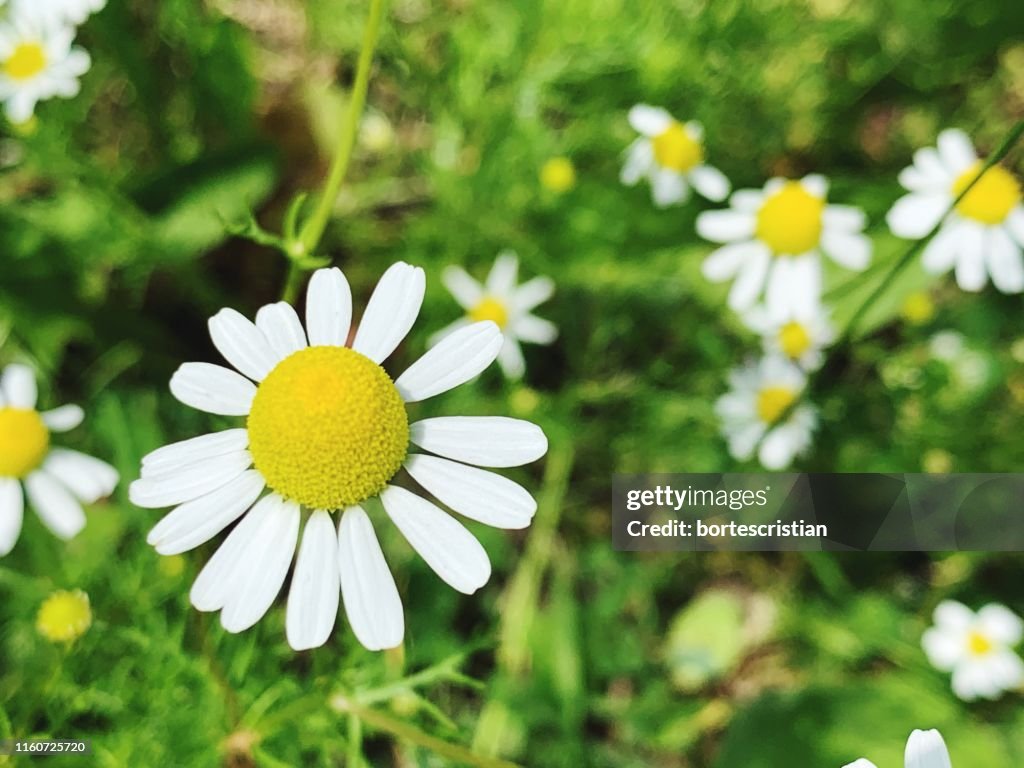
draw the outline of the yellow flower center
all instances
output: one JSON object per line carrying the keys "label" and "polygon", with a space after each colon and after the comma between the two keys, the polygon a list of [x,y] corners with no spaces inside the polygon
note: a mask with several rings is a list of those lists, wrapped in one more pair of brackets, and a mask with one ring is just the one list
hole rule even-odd
{"label": "yellow flower center", "polygon": [[773,424],[779,420],[791,405],[795,402],[797,393],[790,389],[783,387],[767,387],[758,392],[757,405],[757,412],[760,419],[767,424]]}
{"label": "yellow flower center", "polygon": [[27,80],[36,76],[46,68],[47,60],[44,48],[38,42],[21,42],[3,64],[3,70],[8,77],[15,80]]}
{"label": "yellow flower center", "polygon": [[977,631],[972,631],[969,636],[968,641],[968,646],[969,650],[972,655],[981,656],[986,655],[994,649],[994,644],[988,637]]}
{"label": "yellow flower center", "polygon": [[508,310],[503,302],[491,296],[485,296],[469,312],[469,317],[473,322],[488,321],[494,322],[499,328],[503,329],[508,321]]}
{"label": "yellow flower center", "polygon": [[[956,210],[963,216],[991,225],[1001,223],[1015,206],[1021,202],[1021,187],[1016,178],[999,165],[989,168],[956,206]],[[981,166],[980,160],[955,180],[952,189],[953,196],[959,196],[975,178],[980,170]]]}
{"label": "yellow flower center", "polygon": [[2,407],[0,411],[0,477],[10,477],[21,478],[26,476],[40,465],[46,455],[49,445],[49,432],[38,412],[7,407]]}
{"label": "yellow flower center", "polygon": [[818,245],[822,230],[822,216],[826,202],[807,191],[801,183],[788,180],[779,190],[768,196],[757,215],[756,236],[771,248],[776,255],[798,255],[809,251]]}
{"label": "yellow flower center", "polygon": [[47,598],[41,606],[37,616],[36,626],[40,634],[52,642],[71,642],[81,637],[91,627],[92,615],[88,595],[81,590],[69,591],[62,590],[54,593]]}
{"label": "yellow flower center", "polygon": [[388,374],[368,357],[346,347],[319,346],[300,350],[279,363],[259,385],[247,422],[251,453],[257,469],[276,493],[311,508],[334,510],[356,504],[380,492],[399,469],[405,457],[409,440],[408,418],[403,401]]}
{"label": "yellow flower center", "polygon": [[542,186],[553,193],[563,193],[573,188],[576,180],[576,173],[573,163],[567,157],[555,157],[548,160],[542,167],[540,177]]}
{"label": "yellow flower center", "polygon": [[792,321],[783,326],[779,333],[779,344],[784,354],[790,358],[796,360],[803,356],[809,349],[812,343],[811,336],[805,327],[800,322]]}
{"label": "yellow flower center", "polygon": [[703,159],[703,148],[701,143],[693,138],[684,126],[677,122],[672,122],[667,129],[652,139],[654,157],[659,166],[683,173],[701,163]]}

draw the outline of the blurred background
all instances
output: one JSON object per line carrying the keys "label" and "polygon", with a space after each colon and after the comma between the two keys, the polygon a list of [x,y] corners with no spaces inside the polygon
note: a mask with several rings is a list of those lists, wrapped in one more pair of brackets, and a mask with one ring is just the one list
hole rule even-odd
{"label": "blurred background", "polygon": [[[398,259],[427,269],[427,298],[418,324],[388,366],[397,372],[423,352],[427,338],[461,313],[438,279],[445,265],[460,264],[481,279],[500,249],[517,251],[523,277],[550,275],[558,292],[536,312],[561,328],[552,347],[528,347],[525,380],[509,384],[495,371],[422,407],[421,413],[509,414],[542,424],[552,443],[546,459],[513,475],[537,493],[540,507],[532,529],[510,534],[472,525],[495,562],[490,585],[469,599],[444,586],[389,525],[377,527],[407,608],[405,656],[363,651],[342,619],[326,647],[297,655],[285,644],[283,601],[252,630],[234,637],[188,605],[188,588],[216,542],[180,557],[160,558],[144,541],[158,514],[130,506],[126,491],[143,454],[162,444],[229,424],[173,402],[166,383],[180,361],[217,359],[204,324],[223,305],[252,315],[281,294],[287,267],[280,254],[229,234],[252,212],[265,228],[278,231],[289,200],[324,177],[355,69],[367,4],[350,0],[111,0],[77,35],[94,60],[78,98],[42,103],[33,124],[0,134],[0,363],[28,359],[40,372],[43,406],[79,402],[88,420],[63,442],[115,463],[124,478],[114,498],[89,510],[89,527],[69,545],[57,542],[31,514],[15,551],[0,562],[0,736],[91,737],[99,766],[343,766],[351,734],[331,698],[448,664],[429,683],[374,704],[388,716],[437,739],[530,766],[768,768],[842,765],[861,756],[895,767],[912,728],[940,727],[958,768],[1024,765],[1024,713],[1019,692],[985,705],[959,703],[919,648],[935,604],[951,596],[975,607],[994,600],[1024,614],[1021,555],[862,555],[615,553],[610,542],[610,486],[613,472],[753,470],[730,459],[712,408],[730,369],[758,351],[758,342],[725,307],[726,287],[707,284],[699,265],[711,248],[694,234],[694,219],[707,202],[657,211],[645,187],[625,188],[618,181],[632,104],[647,102],[704,123],[709,160],[739,187],[760,186],[768,176],[823,172],[832,179],[832,201],[864,207],[876,249],[872,271],[828,285],[838,318],[850,313],[905,247],[884,226],[884,214],[901,193],[895,174],[944,127],[963,127],[987,153],[1024,113],[1024,6],[1002,0],[752,0],[627,2],[623,0],[395,0],[389,3],[355,160],[320,250],[346,271],[361,308],[381,272]],[[930,278],[914,266],[881,299],[851,350],[829,364],[814,449],[798,466],[810,471],[1005,472],[1024,466],[1024,328],[1021,296],[961,293],[950,278]],[[84,589],[92,598],[93,626],[73,647],[51,645],[34,630],[37,607],[56,588]],[[365,725],[366,765],[452,766],[469,764]],[[542,184],[541,169],[554,156],[572,160],[573,184]],[[1018,147],[1005,163],[1021,176],[1024,154]],[[82,758],[49,757],[54,765],[83,765]]]}

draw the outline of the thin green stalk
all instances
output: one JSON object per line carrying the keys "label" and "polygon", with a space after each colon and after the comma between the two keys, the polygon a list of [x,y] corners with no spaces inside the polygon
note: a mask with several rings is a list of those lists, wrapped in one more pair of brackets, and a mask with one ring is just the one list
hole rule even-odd
{"label": "thin green stalk", "polygon": [[350,714],[348,720],[348,732],[347,736],[348,746],[346,762],[346,768],[361,768],[363,764],[362,741],[362,724],[359,718],[354,714]]}
{"label": "thin green stalk", "polygon": [[282,295],[282,301],[290,304],[294,304],[301,286],[304,269],[297,261],[290,259],[288,263],[289,267]]}

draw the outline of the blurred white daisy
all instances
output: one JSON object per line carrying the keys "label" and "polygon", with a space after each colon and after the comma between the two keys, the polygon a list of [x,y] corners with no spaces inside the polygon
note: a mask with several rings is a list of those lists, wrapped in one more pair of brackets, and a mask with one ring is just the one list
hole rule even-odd
{"label": "blurred white daisy", "polygon": [[730,182],[718,169],[706,164],[703,141],[704,133],[700,123],[693,121],[682,123],[662,108],[641,104],[633,107],[628,114],[629,123],[641,136],[628,147],[620,179],[625,184],[632,187],[642,179],[647,179],[651,187],[653,201],[660,207],[683,203],[688,199],[691,185],[703,197],[716,202],[724,200],[730,189]]}
{"label": "blurred white daisy", "polygon": [[715,283],[734,279],[728,298],[729,306],[738,311],[748,310],[763,294],[768,312],[777,322],[793,316],[809,317],[818,312],[822,290],[822,252],[847,269],[861,271],[869,265],[872,248],[871,240],[862,233],[867,219],[858,207],[827,204],[828,182],[822,175],[809,175],[798,181],[773,178],[760,190],[739,190],[730,197],[731,210],[701,212],[696,221],[697,232],[706,239],[725,245],[711,253],[702,266],[705,277]]}
{"label": "blurred white daisy", "polygon": [[804,318],[792,317],[780,321],[773,318],[763,305],[759,305],[743,316],[746,326],[762,336],[765,354],[785,357],[807,372],[819,369],[824,361],[823,350],[835,340],[835,333],[826,310],[822,307],[812,314]]}
{"label": "blurred white daisy", "polygon": [[1006,607],[996,604],[987,605],[976,613],[962,603],[944,600],[934,611],[934,625],[924,633],[922,640],[923,648],[931,663],[940,671],[952,673],[952,690],[960,698],[968,702],[979,698],[996,699],[1005,691],[1017,688],[1024,684],[1024,663],[1013,650],[1024,637],[1024,622]]}
{"label": "blurred white daisy", "polygon": [[[947,747],[940,733],[936,730],[915,730],[908,740],[905,750],[905,768],[951,768],[951,762]],[[868,760],[861,758],[843,768],[876,768],[875,764]]]}
{"label": "blurred white daisy", "polygon": [[723,433],[728,442],[731,455],[739,461],[748,461],[757,453],[758,461],[767,469],[780,470],[789,466],[795,458],[810,446],[812,434],[817,424],[815,409],[810,404],[796,404],[806,385],[806,375],[789,361],[777,356],[768,356],[755,363],[734,370],[729,376],[731,391],[718,399],[714,408],[722,421]]}
{"label": "blurred white daisy", "polygon": [[32,13],[38,18],[56,23],[79,25],[85,22],[90,15],[104,9],[107,0],[12,0],[12,13],[24,16]]}
{"label": "blurred white daisy", "polygon": [[70,98],[78,94],[80,88],[78,78],[86,73],[90,66],[89,56],[83,49],[72,46],[74,32],[72,28],[34,14],[20,14],[14,13],[4,22],[0,22],[0,102],[4,102],[6,117],[14,124],[24,123],[32,118],[37,103],[55,97]]}
{"label": "blurred white daisy", "polygon": [[1024,292],[1024,259],[1020,250],[1024,243],[1024,206],[1019,182],[1009,171],[997,165],[988,169],[952,210],[954,201],[978,175],[982,166],[967,135],[960,130],[950,129],[939,134],[936,147],[921,148],[914,154],[914,164],[900,172],[899,181],[910,192],[897,201],[886,217],[895,235],[909,239],[923,238],[942,220],[941,229],[923,250],[923,267],[932,274],[942,274],[954,268],[957,283],[965,291],[980,291],[990,277],[997,290],[1006,293]]}
{"label": "blurred white daisy", "polygon": [[439,332],[430,341],[435,344],[457,330],[473,322],[491,320],[503,331],[504,341],[498,356],[498,363],[507,378],[518,379],[525,373],[525,364],[520,342],[549,345],[557,338],[557,329],[553,323],[531,314],[533,309],[550,298],[554,292],[554,282],[548,277],[536,277],[520,285],[517,284],[518,258],[514,253],[506,250],[497,257],[485,281],[482,285],[459,266],[447,267],[441,277],[444,285],[467,314]]}
{"label": "blurred white daisy", "polygon": [[[148,540],[161,554],[174,555],[201,545],[241,518],[195,580],[190,600],[200,611],[221,611],[221,624],[232,633],[252,627],[267,611],[283,585],[296,550],[303,508],[309,511],[291,582],[286,623],[288,641],[297,651],[323,645],[334,627],[340,594],[355,635],[366,648],[376,650],[398,646],[405,636],[402,603],[365,507],[380,507],[439,577],[460,592],[471,594],[487,582],[491,570],[488,556],[473,534],[437,504],[392,483],[402,466],[414,480],[446,506],[468,518],[500,528],[526,528],[537,506],[529,492],[509,479],[478,467],[511,467],[534,461],[546,452],[547,441],[539,426],[504,417],[440,417],[409,423],[405,405],[439,395],[477,376],[496,358],[502,345],[501,331],[489,320],[464,326],[434,347],[393,381],[380,365],[406,337],[420,310],[425,288],[424,270],[400,262],[387,270],[377,285],[349,347],[352,307],[350,287],[340,269],[318,269],[307,290],[305,329],[291,305],[281,302],[260,308],[254,324],[232,309],[221,310],[209,323],[214,345],[236,370],[208,363],[184,363],[170,380],[171,393],[181,402],[209,413],[246,418],[245,427],[208,434],[161,448],[143,458],[141,477],[129,489],[132,501],[142,507],[176,507],[150,532]],[[433,454],[409,452],[410,442]],[[330,515],[340,510],[337,534]]]}
{"label": "blurred white daisy", "polygon": [[84,418],[83,409],[73,404],[42,412],[36,411],[37,389],[34,373],[25,365],[13,364],[6,367],[0,377],[0,557],[9,554],[21,533],[25,501],[22,486],[29,502],[44,524],[60,539],[71,539],[85,526],[86,520],[81,504],[91,504],[110,494],[117,485],[118,475],[114,468],[102,461],[75,451],[51,446],[51,435],[68,431],[78,426]]}

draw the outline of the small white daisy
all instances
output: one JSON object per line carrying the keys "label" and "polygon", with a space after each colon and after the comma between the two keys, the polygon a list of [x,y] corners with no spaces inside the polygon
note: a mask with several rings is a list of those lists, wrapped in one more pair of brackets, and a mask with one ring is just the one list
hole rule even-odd
{"label": "small white daisy", "polygon": [[704,134],[701,124],[692,120],[683,124],[662,108],[641,104],[633,107],[628,114],[629,123],[642,136],[629,145],[620,178],[623,184],[634,187],[641,179],[648,179],[654,203],[660,207],[684,203],[688,200],[691,185],[700,195],[714,202],[723,201],[730,191],[730,182],[719,170],[705,163]]}
{"label": "small white daisy", "polygon": [[[951,762],[947,747],[940,733],[936,730],[921,731],[916,729],[908,740],[905,750],[905,768],[951,768]],[[876,768],[875,764],[868,760],[861,758],[843,768]]]}
{"label": "small white daisy", "polygon": [[755,363],[734,370],[730,375],[731,391],[718,399],[714,408],[722,421],[723,433],[728,442],[731,455],[739,461],[751,460],[756,450],[759,462],[768,469],[780,470],[789,466],[795,458],[810,446],[812,434],[817,424],[815,409],[809,403],[798,404],[787,417],[786,412],[797,402],[806,385],[806,375],[785,359],[775,356],[768,356]]}
{"label": "small white daisy", "polygon": [[1024,259],[1020,250],[1024,243],[1024,208],[1020,183],[1009,171],[997,165],[989,168],[952,211],[953,202],[978,175],[982,165],[967,135],[960,130],[950,129],[939,134],[936,147],[921,148],[914,154],[914,164],[900,172],[899,181],[910,192],[897,201],[886,217],[895,235],[908,239],[919,239],[925,236],[942,220],[941,229],[923,250],[923,266],[932,274],[942,274],[953,268],[958,285],[965,291],[981,291],[990,276],[997,289],[1004,293],[1024,292]]}
{"label": "small white daisy", "polygon": [[711,253],[702,266],[705,277],[715,283],[734,279],[727,302],[734,310],[744,311],[752,307],[763,294],[768,312],[775,320],[782,321],[789,317],[809,317],[818,312],[822,290],[822,251],[846,269],[861,271],[869,265],[872,249],[871,240],[862,233],[867,219],[858,207],[827,204],[828,182],[822,175],[809,175],[798,181],[773,178],[760,190],[739,190],[730,197],[730,210],[702,212],[696,220],[697,232],[705,239],[725,245]]}
{"label": "small white daisy", "polygon": [[987,605],[976,613],[963,604],[953,601],[944,601],[934,611],[934,625],[924,633],[922,640],[923,648],[931,663],[940,671],[952,673],[952,689],[961,700],[996,699],[1005,691],[1017,688],[1024,684],[1024,663],[1013,650],[1024,637],[1024,622],[1006,607],[996,604]]}
{"label": "small white daisy", "polygon": [[745,324],[752,330],[762,336],[765,354],[785,357],[807,372],[819,369],[824,361],[823,350],[835,340],[835,332],[829,320],[827,311],[822,307],[806,318],[792,317],[781,321],[773,319],[764,306],[760,304],[743,316]]}
{"label": "small white daisy", "polygon": [[557,329],[553,323],[531,314],[533,309],[550,298],[554,292],[554,282],[546,277],[537,277],[517,286],[518,258],[514,253],[506,250],[497,257],[483,285],[479,283],[459,266],[446,267],[441,281],[467,314],[438,333],[431,340],[432,345],[469,323],[489,320],[497,324],[504,334],[504,341],[497,360],[506,378],[520,379],[526,370],[520,342],[549,345],[557,338]]}
{"label": "small white daisy", "polygon": [[85,22],[89,16],[103,9],[106,4],[106,0],[12,0],[12,12],[19,15],[25,15],[32,14],[41,19],[57,23],[79,25]]}
{"label": "small white daisy", "polygon": [[78,426],[84,418],[83,409],[73,404],[42,412],[36,411],[37,387],[33,371],[20,363],[6,366],[0,379],[0,557],[8,554],[14,547],[22,528],[24,505],[22,485],[29,502],[45,525],[58,537],[65,540],[73,538],[85,526],[86,520],[81,504],[91,504],[109,495],[117,485],[118,477],[116,470],[104,462],[75,451],[51,446],[51,435],[68,431]]}
{"label": "small white daisy", "polygon": [[0,22],[0,99],[4,104],[6,114],[11,123],[20,124],[32,118],[37,103],[54,97],[71,98],[78,94],[80,88],[78,78],[86,73],[90,66],[89,56],[83,49],[72,46],[75,31],[71,28],[34,15],[13,14],[6,22]]}
{"label": "small white daisy", "polygon": [[[143,458],[141,477],[129,488],[132,501],[145,508],[176,506],[149,534],[148,541],[163,555],[179,554],[208,541],[241,517],[192,585],[191,602],[200,611],[221,611],[221,624],[232,633],[252,627],[266,613],[283,585],[298,544],[302,509],[309,512],[291,580],[286,623],[288,641],[297,651],[325,644],[334,626],[341,596],[356,638],[371,651],[394,647],[404,640],[402,602],[367,513],[380,507],[440,578],[462,593],[472,594],[489,580],[491,568],[486,552],[472,533],[435,503],[392,483],[401,468],[440,502],[465,517],[503,529],[528,527],[537,505],[528,491],[513,481],[478,467],[513,467],[537,460],[548,450],[544,433],[532,423],[501,417],[439,417],[409,423],[406,405],[439,395],[479,375],[498,355],[503,339],[495,323],[483,321],[460,328],[420,358],[393,382],[381,366],[410,331],[424,299],[424,270],[399,262],[382,275],[349,347],[353,303],[348,283],[339,269],[320,269],[312,275],[307,292],[305,329],[291,305],[282,302],[262,307],[253,323],[232,309],[221,310],[209,323],[214,345],[237,371],[207,363],[184,363],[170,380],[171,393],[184,404],[210,413],[247,418],[244,427],[208,434],[161,448]],[[409,453],[410,442],[433,454]],[[336,534],[330,515],[340,511]]]}

